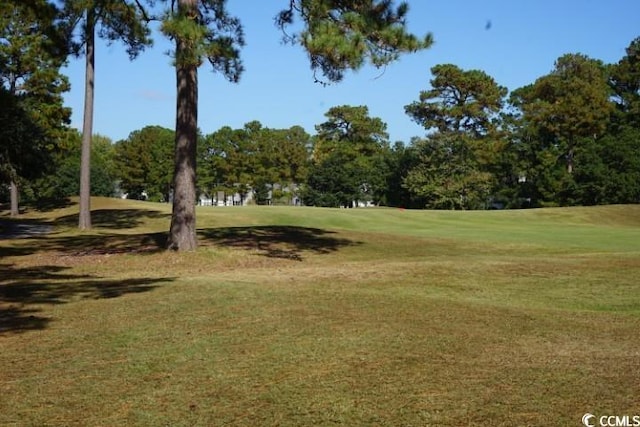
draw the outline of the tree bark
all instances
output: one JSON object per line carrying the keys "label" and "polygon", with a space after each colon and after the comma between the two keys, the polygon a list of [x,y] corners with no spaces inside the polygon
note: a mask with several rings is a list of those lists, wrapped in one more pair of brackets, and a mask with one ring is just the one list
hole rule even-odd
{"label": "tree bark", "polygon": [[[176,129],[174,183],[174,188],[172,217],[167,248],[172,250],[183,251],[191,251],[197,248],[195,207],[196,201],[196,165],[198,86],[196,65],[182,63],[178,60],[176,64],[177,97],[176,110]],[[185,47],[179,39],[176,44],[176,57],[181,59],[181,52]]]}
{"label": "tree bark", "polygon": [[86,52],[85,87],[84,110],[82,140],[80,184],[79,230],[87,230],[91,228],[90,188],[90,177],[91,149],[93,126],[94,93],[95,65],[95,12],[92,7],[88,7],[86,14]]}
{"label": "tree bark", "polygon": [[13,178],[10,183],[10,216],[14,217],[19,215],[19,197],[18,186]]}

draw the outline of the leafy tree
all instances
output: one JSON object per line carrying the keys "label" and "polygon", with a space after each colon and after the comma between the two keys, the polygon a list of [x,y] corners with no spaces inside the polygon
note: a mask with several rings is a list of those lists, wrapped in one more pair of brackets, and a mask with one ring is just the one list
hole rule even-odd
{"label": "leafy tree", "polygon": [[66,78],[58,72],[65,61],[65,52],[56,41],[63,39],[64,32],[57,19],[57,8],[43,0],[35,0],[31,4],[17,3],[0,3],[0,86],[3,107],[0,130],[4,147],[0,151],[0,172],[11,184],[11,215],[18,215],[18,182],[20,178],[32,179],[47,169],[49,152],[55,144],[56,138],[69,120],[70,109],[63,107],[62,93],[70,89]]}
{"label": "leafy tree", "polygon": [[494,168],[502,147],[499,132],[499,115],[507,89],[497,84],[490,76],[479,70],[462,70],[454,64],[435,65],[431,70],[433,77],[430,90],[420,92],[419,100],[405,106],[405,111],[411,118],[432,133],[423,140],[415,140],[417,162],[407,173],[404,186],[413,196],[423,201],[426,207],[441,209],[475,209],[487,207],[487,202],[495,183]]}
{"label": "leafy tree", "polygon": [[406,113],[416,122],[428,130],[433,129],[442,132],[458,132],[468,134],[475,137],[483,136],[495,129],[495,119],[503,104],[503,99],[507,93],[507,89],[497,84],[492,77],[479,70],[471,70],[465,71],[452,64],[443,64],[432,67],[431,72],[434,77],[430,82],[432,89],[420,93],[419,100],[405,106]]}
{"label": "leafy tree", "polygon": [[168,202],[170,198],[172,177],[173,144],[175,137],[174,131],[158,126],[148,126],[142,129],[132,132],[126,140],[119,141],[115,146],[115,162],[117,166],[117,176],[119,180],[121,190],[127,193],[129,198]]}
{"label": "leafy tree", "polygon": [[241,129],[234,130],[227,126],[207,136],[199,147],[198,163],[200,163],[199,188],[210,196],[214,191],[237,192],[245,194],[251,187],[258,203],[267,203],[268,192],[278,186],[282,188],[303,182],[306,177],[310,136],[299,125],[288,129],[273,129],[263,127],[261,123],[254,121],[248,123]]}
{"label": "leafy tree", "polygon": [[[52,170],[41,178],[35,181],[31,186],[32,192],[37,201],[47,204],[59,202],[78,194],[79,190],[78,176],[81,168],[81,135],[76,129],[69,129],[60,139],[56,150],[53,155]],[[116,183],[115,146],[108,137],[97,134],[92,136],[91,171],[91,194],[97,196],[110,197],[114,196]]]}
{"label": "leafy tree", "polygon": [[309,55],[311,67],[317,80],[318,71],[330,82],[337,82],[343,79],[345,71],[359,69],[368,61],[376,67],[382,67],[398,59],[401,53],[411,52],[430,47],[433,42],[432,34],[428,34],[422,39],[406,32],[405,24],[409,7],[407,2],[401,2],[395,10],[391,0],[376,1],[372,0],[291,0],[288,8],[281,11],[276,18],[277,25],[284,30],[294,24],[297,17],[303,21],[303,27],[299,32],[289,33],[285,32],[284,40],[293,44],[300,44]]}
{"label": "leafy tree", "polygon": [[232,167],[228,159],[231,159],[231,153],[234,149],[234,140],[240,136],[230,126],[225,126],[217,131],[204,137],[202,143],[198,145],[198,157],[197,161],[200,166],[198,179],[199,189],[211,197],[217,191],[226,191],[231,190],[232,185],[230,176],[230,171]]}
{"label": "leafy tree", "polygon": [[419,163],[409,170],[403,184],[410,192],[424,201],[424,207],[435,209],[478,209],[485,208],[492,185],[492,176],[489,172],[483,171],[478,167],[473,147],[469,140],[469,136],[463,133],[447,132],[439,132],[420,140],[413,140]]}
{"label": "leafy tree", "polygon": [[[162,31],[175,42],[174,56],[177,86],[175,193],[168,247],[175,250],[193,250],[197,246],[195,225],[197,118],[197,69],[205,58],[230,81],[237,82],[242,71],[238,50],[244,43],[240,20],[227,14],[224,0],[172,0]],[[405,22],[408,6],[404,2],[394,9],[391,1],[361,1],[291,0],[288,7],[277,15],[276,24],[283,29],[288,28],[299,18],[302,22],[301,30],[284,37],[290,42],[302,45],[309,54],[312,70],[321,72],[329,82],[341,80],[346,70],[360,68],[367,60],[376,66],[383,66],[398,58],[401,53],[419,50],[430,46],[432,42],[430,35],[421,40],[406,32]]]}
{"label": "leafy tree", "polygon": [[93,112],[95,80],[95,38],[96,34],[110,42],[121,41],[125,44],[128,55],[132,60],[151,42],[148,36],[150,31],[146,25],[149,19],[137,0],[61,0],[64,6],[64,10],[71,27],[80,26],[80,45],[84,46],[85,66],[85,90],[80,185],[80,203],[79,228],[83,230],[91,228],[90,200],[90,191],[91,139],[93,131]]}
{"label": "leafy tree", "polygon": [[257,146],[256,139],[262,127],[259,122],[255,121],[246,124],[242,129],[232,129],[226,126],[206,137],[204,143],[205,149],[202,157],[203,169],[203,175],[199,185],[207,194],[211,194],[215,191],[221,191],[233,193],[238,192],[243,197],[247,195],[250,189],[255,183],[258,163],[256,155]]}
{"label": "leafy tree", "polygon": [[[296,193],[297,186],[305,181],[308,174],[311,139],[311,137],[301,126],[294,126],[288,129],[268,130],[267,137],[268,143],[272,146],[275,153],[273,167],[276,172],[275,181],[271,182],[279,184],[281,189],[288,188],[289,204]],[[272,187],[272,199],[277,199],[277,191],[274,198],[273,185]]]}
{"label": "leafy tree", "polygon": [[387,152],[385,159],[389,172],[386,183],[384,201],[387,206],[407,208],[422,208],[427,205],[424,200],[408,190],[404,183],[407,175],[419,162],[416,147],[415,147],[420,138],[414,137],[408,146],[401,142],[396,142]]}
{"label": "leafy tree", "polygon": [[312,164],[306,185],[302,194],[305,205],[328,207],[351,207],[354,200],[362,200],[364,196],[362,186],[365,179],[363,172],[358,166],[356,152],[342,149],[338,149],[330,153],[319,162]]}
{"label": "leafy tree", "polygon": [[573,204],[589,205],[608,204],[640,203],[640,129],[630,126],[625,126],[609,133],[597,140],[589,138],[584,141],[582,149],[577,152],[575,161],[577,166],[573,183],[575,187]]}
{"label": "leafy tree", "polygon": [[623,123],[640,128],[640,36],[632,41],[626,50],[626,55],[616,64],[609,67],[609,83],[614,93],[614,101],[620,114]]}
{"label": "leafy tree", "polygon": [[601,61],[592,59],[580,54],[567,54],[557,60],[554,69],[551,73],[536,80],[534,84],[515,90],[512,99],[516,101],[515,105],[522,110],[525,121],[538,128],[538,132],[542,138],[548,139],[553,146],[559,148],[565,161],[567,173],[572,175],[574,168],[574,157],[581,141],[585,138],[596,138],[605,132],[612,110],[612,106],[604,67]]}
{"label": "leafy tree", "polygon": [[[305,203],[321,206],[336,206],[336,201],[343,206],[350,206],[353,201],[379,201],[384,193],[387,176],[385,154],[388,147],[388,136],[385,123],[379,118],[369,118],[367,106],[345,106],[332,107],[325,115],[328,121],[316,126],[317,133],[313,150],[313,164],[307,185]],[[324,167],[332,171],[319,181],[318,177]],[[333,169],[342,164],[344,171],[337,174]],[[328,191],[336,191],[337,195],[324,194]],[[332,175],[336,182],[331,184]]]}

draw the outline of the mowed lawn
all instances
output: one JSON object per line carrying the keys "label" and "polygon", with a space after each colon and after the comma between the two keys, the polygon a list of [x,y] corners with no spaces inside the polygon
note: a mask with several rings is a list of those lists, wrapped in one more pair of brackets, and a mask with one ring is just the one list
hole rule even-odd
{"label": "mowed lawn", "polygon": [[583,415],[640,415],[640,205],[481,212],[415,211],[392,209],[335,209],[272,207],[198,208],[200,249],[194,253],[168,253],[161,249],[170,222],[170,206],[108,199],[93,199],[93,231],[83,234],[76,232],[77,205],[44,212],[27,212],[22,221],[32,225],[52,224],[52,233],[0,240],[0,426],[305,426],[309,425],[444,426],[579,426]]}

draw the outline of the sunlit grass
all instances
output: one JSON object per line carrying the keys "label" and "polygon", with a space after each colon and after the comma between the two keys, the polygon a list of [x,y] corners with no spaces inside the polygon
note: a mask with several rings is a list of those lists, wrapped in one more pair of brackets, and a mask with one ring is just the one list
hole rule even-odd
{"label": "sunlit grass", "polygon": [[170,206],[98,199],[93,201],[95,229],[87,235],[76,232],[77,206],[49,212],[28,212],[26,220],[52,223],[56,230],[50,235],[0,242],[0,425],[394,425],[579,425],[583,413],[636,414],[640,389],[640,206],[625,206],[492,212],[440,212],[375,209],[340,210],[280,207],[198,208],[200,247],[197,253],[169,253],[158,249],[169,223]]}

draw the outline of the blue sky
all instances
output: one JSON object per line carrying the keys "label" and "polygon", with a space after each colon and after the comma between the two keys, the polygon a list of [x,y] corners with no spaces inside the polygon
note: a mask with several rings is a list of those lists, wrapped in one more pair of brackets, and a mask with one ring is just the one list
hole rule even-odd
{"label": "blue sky", "polygon": [[[265,126],[279,129],[301,124],[309,133],[314,133],[314,126],[324,121],[327,109],[339,105],[367,105],[371,116],[380,118],[387,123],[391,141],[409,141],[411,137],[424,135],[424,130],[410,120],[404,112],[404,106],[418,99],[419,91],[429,89],[430,68],[436,64],[451,63],[465,69],[481,69],[510,90],[529,84],[552,70],[556,59],[566,53],[581,53],[608,63],[615,63],[625,55],[625,49],[633,39],[640,36],[640,0],[409,0],[408,29],[417,34],[433,33],[436,43],[430,49],[406,56],[382,70],[369,67],[347,75],[343,82],[326,87],[314,83],[305,52],[299,47],[280,44],[281,34],[273,24],[275,14],[289,3],[285,0],[227,0],[229,10],[241,19],[245,31],[246,45],[242,52],[245,69],[239,84],[231,84],[204,63],[199,73],[199,126],[206,135],[226,125],[238,129],[251,120],[258,120]],[[129,133],[148,125],[160,125],[173,129],[175,118],[175,75],[167,52],[171,47],[161,34],[154,34],[155,45],[133,61],[129,60],[122,46],[99,44],[96,56],[96,81],[94,131],[116,140],[126,138]],[[84,84],[84,59],[71,61],[65,71],[73,87],[65,98],[66,105],[73,109],[72,126],[81,128]]]}

